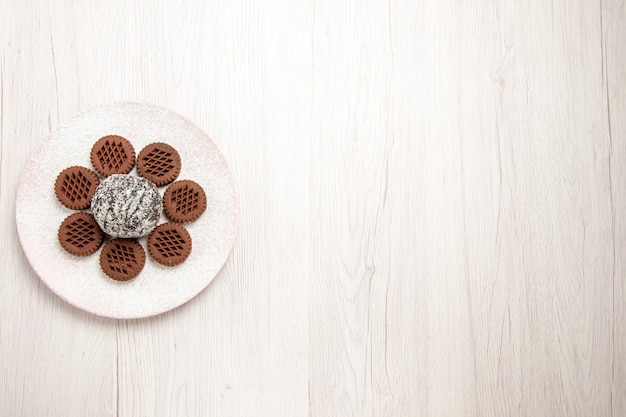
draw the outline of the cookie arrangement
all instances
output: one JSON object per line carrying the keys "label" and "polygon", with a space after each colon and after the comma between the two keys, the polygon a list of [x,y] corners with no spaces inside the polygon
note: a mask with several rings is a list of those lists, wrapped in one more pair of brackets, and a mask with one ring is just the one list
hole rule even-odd
{"label": "cookie arrangement", "polygon": [[[139,275],[146,262],[146,252],[138,239],[147,237],[147,251],[154,261],[164,266],[173,267],[182,263],[190,256],[192,248],[192,237],[182,224],[196,221],[207,209],[207,198],[202,186],[191,180],[178,180],[182,163],[179,153],[170,145],[158,142],[152,143],[143,148],[137,156],[131,141],[118,135],[108,135],[97,140],[91,149],[90,158],[94,170],[80,166],[70,166],[57,175],[54,186],[55,194],[60,203],[72,210],[86,210],[69,215],[61,224],[58,230],[58,241],[65,251],[72,255],[82,257],[94,254],[105,243],[100,253],[100,265],[103,272],[110,278],[117,281],[129,281]],[[171,220],[159,225],[162,212]],[[157,187],[167,186],[162,198]],[[130,174],[135,166],[138,176]]]}

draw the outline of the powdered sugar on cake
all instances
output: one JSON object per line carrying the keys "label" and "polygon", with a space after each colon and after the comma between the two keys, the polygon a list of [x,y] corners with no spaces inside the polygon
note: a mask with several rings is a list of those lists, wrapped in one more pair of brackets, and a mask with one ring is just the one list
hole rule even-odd
{"label": "powdered sugar on cake", "polygon": [[92,200],[91,206],[95,219],[105,233],[113,237],[126,238],[134,238],[148,235],[155,229],[162,213],[162,200],[156,186],[146,179],[124,174],[114,174],[101,181]]}

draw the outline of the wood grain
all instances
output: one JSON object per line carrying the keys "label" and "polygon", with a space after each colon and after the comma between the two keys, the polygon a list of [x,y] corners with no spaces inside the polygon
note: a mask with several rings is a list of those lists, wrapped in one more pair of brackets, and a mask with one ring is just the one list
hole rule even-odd
{"label": "wood grain", "polygon": [[[0,0],[0,264],[0,415],[377,416],[621,416],[626,414],[626,260],[626,197],[623,177],[626,173],[625,4],[620,0],[566,0],[511,2],[488,0],[457,2],[347,0],[277,1],[76,2]],[[15,233],[15,192],[25,162],[46,133],[84,109],[118,100],[154,101],[185,115],[212,136],[230,162],[240,194],[240,233],[232,254],[219,277],[195,299],[172,312],[146,320],[116,321],[98,318],[72,308],[49,291],[28,266]]]}

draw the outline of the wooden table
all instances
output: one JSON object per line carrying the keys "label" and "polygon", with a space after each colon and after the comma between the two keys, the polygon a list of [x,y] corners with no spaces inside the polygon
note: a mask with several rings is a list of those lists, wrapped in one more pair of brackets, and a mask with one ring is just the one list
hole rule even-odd
{"label": "wooden table", "polygon": [[[626,4],[623,0],[437,1],[416,0],[128,1],[0,0],[1,89],[0,278],[0,416],[626,416]],[[15,233],[15,192],[25,162],[47,133],[84,109],[123,100],[155,102],[181,113],[206,131],[222,149],[237,180],[241,209],[239,237],[223,271],[208,288],[183,307],[154,318],[131,321],[106,320],[75,309],[53,294],[30,269]]]}

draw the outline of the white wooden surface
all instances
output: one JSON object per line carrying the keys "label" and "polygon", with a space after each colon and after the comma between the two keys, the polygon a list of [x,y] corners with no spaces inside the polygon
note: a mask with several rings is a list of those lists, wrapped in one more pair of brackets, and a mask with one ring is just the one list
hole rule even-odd
{"label": "white wooden surface", "polygon": [[[423,0],[124,1],[0,0],[1,91],[0,216],[0,416],[626,416],[626,40],[626,3],[622,0],[439,1]],[[84,109],[119,100],[149,101],[165,105],[193,120],[216,140],[233,168],[242,202],[239,239],[224,270],[209,288],[182,308],[151,319],[124,322],[98,318],[70,307],[47,289],[28,266],[16,238],[14,214],[15,191],[28,155],[49,131]]]}

